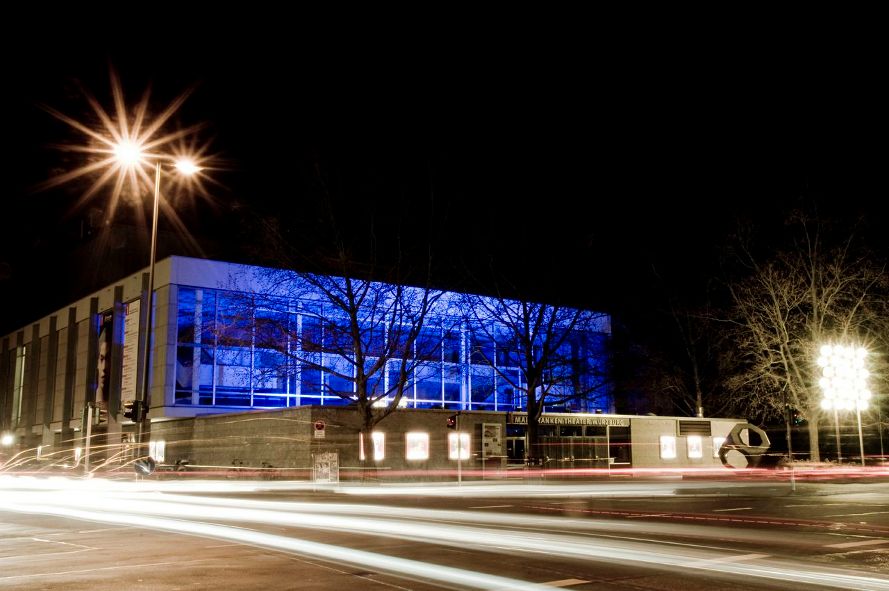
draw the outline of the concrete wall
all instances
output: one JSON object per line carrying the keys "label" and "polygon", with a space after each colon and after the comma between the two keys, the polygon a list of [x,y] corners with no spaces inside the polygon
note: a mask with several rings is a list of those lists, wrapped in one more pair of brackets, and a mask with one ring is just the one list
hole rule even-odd
{"label": "concrete wall", "polygon": [[[746,422],[738,419],[704,419],[645,416],[631,419],[632,459],[633,468],[654,468],[723,467],[721,460],[716,456],[713,443],[715,437],[725,438],[735,424]],[[702,458],[692,458],[688,456],[688,437],[680,435],[679,425],[681,421],[709,421],[712,434],[701,436],[703,448]],[[671,459],[661,458],[660,439],[661,435],[675,437],[676,447],[676,457]]]}
{"label": "concrete wall", "polygon": [[[374,431],[385,433],[385,458],[379,462],[368,461],[363,465],[359,458],[359,417],[354,408],[308,406],[272,411],[256,411],[233,414],[176,419],[152,424],[150,440],[166,442],[164,464],[173,464],[180,459],[187,459],[193,468],[207,471],[246,472],[256,468],[274,471],[277,476],[311,478],[312,454],[335,452],[339,455],[340,479],[357,478],[362,468],[376,466],[380,477],[447,479],[456,473],[457,461],[448,459],[448,435],[454,432],[445,425],[453,411],[401,409],[378,424]],[[463,461],[461,468],[467,478],[479,478],[483,463],[479,458],[482,424],[498,423],[505,434],[505,417],[504,413],[464,412],[460,416],[460,431],[470,433],[470,459]],[[429,458],[425,460],[405,460],[406,432],[424,432],[429,434]],[[505,468],[505,458],[486,460],[484,467],[488,473]],[[368,458],[373,457],[369,440],[365,445]],[[323,430],[315,429],[318,422],[323,422]],[[323,431],[323,437],[316,436],[317,431]]]}

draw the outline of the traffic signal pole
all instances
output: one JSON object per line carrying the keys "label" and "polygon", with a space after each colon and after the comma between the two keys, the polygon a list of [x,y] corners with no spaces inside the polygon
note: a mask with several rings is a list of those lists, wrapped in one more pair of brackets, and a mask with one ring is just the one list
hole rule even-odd
{"label": "traffic signal pole", "polygon": [[458,465],[457,474],[458,486],[462,486],[462,448],[461,441],[462,439],[460,429],[460,412],[457,412],[456,417],[456,427],[457,445]]}
{"label": "traffic signal pole", "polygon": [[[457,477],[458,487],[462,482],[462,445],[460,427],[460,419],[461,411],[458,411],[454,414],[449,416],[446,423],[448,429],[454,429],[457,443],[456,447],[458,464],[457,465]],[[450,458],[450,435],[448,441],[448,455]]]}

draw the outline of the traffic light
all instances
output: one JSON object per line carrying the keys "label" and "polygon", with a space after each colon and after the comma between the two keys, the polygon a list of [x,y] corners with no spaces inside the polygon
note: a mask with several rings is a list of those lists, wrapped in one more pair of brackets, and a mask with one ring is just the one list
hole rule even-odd
{"label": "traffic light", "polygon": [[96,426],[108,423],[108,414],[105,408],[92,402],[89,402],[84,405],[81,416],[81,429],[85,431],[88,424]]}
{"label": "traffic light", "polygon": [[450,429],[456,429],[457,427],[457,418],[458,416],[459,415],[455,414],[450,416],[447,419],[447,428]]}
{"label": "traffic light", "polygon": [[141,401],[135,400],[128,400],[123,402],[123,416],[128,419],[134,422],[138,422],[140,420],[141,412]]}

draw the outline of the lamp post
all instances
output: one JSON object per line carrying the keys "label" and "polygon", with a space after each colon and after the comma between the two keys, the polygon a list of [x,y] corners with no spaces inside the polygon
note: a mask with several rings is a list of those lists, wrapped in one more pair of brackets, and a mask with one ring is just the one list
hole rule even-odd
{"label": "lamp post", "polygon": [[864,347],[826,344],[822,346],[817,363],[822,369],[822,376],[819,381],[824,396],[821,402],[822,409],[834,411],[837,436],[838,458],[840,451],[838,410],[856,410],[861,464],[865,466],[865,459],[861,421],[861,411],[867,409],[871,394],[867,386],[868,372],[865,361],[868,353]]}
{"label": "lamp post", "polygon": [[[194,162],[198,159],[203,160],[206,146],[199,146],[193,135],[202,125],[193,126],[168,133],[161,131],[164,123],[172,117],[190,93],[181,94],[151,121],[148,112],[148,91],[134,110],[128,108],[124,100],[124,93],[116,72],[111,69],[111,85],[115,110],[110,113],[93,97],[86,93],[97,120],[101,122],[101,127],[94,129],[89,125],[48,106],[43,107],[48,113],[86,136],[88,141],[74,149],[93,157],[87,164],[58,175],[39,185],[40,189],[48,189],[103,170],[81,198],[87,199],[106,185],[111,184],[110,200],[112,213],[117,207],[127,185],[133,194],[138,194],[152,183],[148,166],[154,165],[154,187],[148,286],[146,301],[148,308],[144,316],[144,348],[142,357],[143,384],[132,393],[132,406],[124,404],[124,416],[133,420],[137,426],[137,442],[141,444],[143,423],[146,417],[149,399],[150,365],[154,281],[160,194],[161,168],[164,164],[174,162],[179,172],[190,175],[200,171]],[[177,158],[186,150],[190,151],[194,158]],[[206,197],[198,179],[193,187]],[[147,150],[164,150],[168,155],[163,155]]]}
{"label": "lamp post", "polygon": [[137,400],[136,423],[136,443],[141,453],[141,447],[144,430],[144,423],[147,417],[150,400],[150,375],[151,345],[153,330],[154,275],[156,258],[157,235],[159,212],[159,203],[161,162],[157,159],[155,167],[151,232],[148,286],[145,300],[147,304],[145,328],[145,338],[143,358],[143,381],[141,393]]}
{"label": "lamp post", "polygon": [[[146,304],[143,355],[143,380],[141,393],[137,393],[136,408],[134,420],[136,425],[136,445],[142,445],[144,425],[150,405],[150,393],[151,373],[150,368],[153,327],[154,284],[159,214],[161,170],[164,156],[143,153],[139,145],[129,142],[122,142],[114,147],[114,152],[119,164],[124,169],[132,170],[143,165],[149,159],[154,159],[154,178],[149,268]],[[181,157],[174,161],[174,168],[183,175],[190,176],[201,170],[189,157]]]}

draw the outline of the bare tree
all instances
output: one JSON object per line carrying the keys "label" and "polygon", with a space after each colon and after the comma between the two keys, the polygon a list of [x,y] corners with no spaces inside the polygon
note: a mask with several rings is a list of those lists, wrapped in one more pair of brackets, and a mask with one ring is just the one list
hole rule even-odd
{"label": "bare tree", "polygon": [[726,331],[721,331],[712,316],[712,311],[687,311],[671,308],[671,320],[675,326],[670,345],[638,344],[641,350],[637,352],[633,375],[626,378],[635,389],[646,392],[647,401],[656,414],[677,414],[681,416],[727,416],[736,414],[740,409],[734,397],[728,396],[724,377],[731,372],[734,351],[729,351]]}
{"label": "bare tree", "polygon": [[254,290],[244,308],[251,316],[253,344],[273,352],[279,364],[269,370],[299,376],[301,384],[311,384],[328,396],[337,396],[357,408],[360,432],[366,433],[401,406],[405,393],[411,390],[422,362],[434,356],[441,341],[418,338],[444,292],[430,287],[433,263],[431,241],[422,252],[406,253],[402,246],[400,221],[393,215],[379,216],[386,222],[379,231],[374,210],[359,211],[358,207],[373,207],[373,201],[344,198],[344,189],[330,191],[330,181],[318,165],[311,171],[317,198],[303,204],[292,218],[268,217],[259,221],[263,243],[258,253],[272,266],[253,273],[248,282]]}
{"label": "bare tree", "polygon": [[701,292],[708,297],[703,303],[689,305],[686,296],[680,296],[680,291],[671,287],[662,275],[655,270],[657,284],[664,295],[660,305],[653,306],[654,319],[662,323],[662,330],[650,331],[653,319],[645,319],[646,329],[643,335],[634,335],[633,346],[642,350],[636,353],[631,375],[623,377],[623,381],[636,389],[646,392],[649,404],[660,414],[677,414],[684,416],[724,416],[732,414],[738,409],[734,399],[726,395],[724,377],[730,373],[734,355],[727,340],[728,336],[719,318],[720,314],[710,302],[710,284],[702,287]]}
{"label": "bare tree", "polygon": [[321,275],[265,268],[253,272],[250,283],[257,289],[242,308],[250,316],[251,338],[254,348],[274,353],[275,363],[265,365],[261,371],[299,376],[303,387],[323,389],[326,396],[337,396],[356,407],[361,418],[360,431],[369,433],[375,425],[398,408],[405,393],[411,389],[419,365],[435,353],[441,342],[418,338],[437,301],[441,298],[442,291],[386,283],[346,276]]}
{"label": "bare tree", "polygon": [[796,409],[808,422],[810,458],[820,460],[818,430],[822,415],[816,361],[821,343],[829,342],[868,342],[878,325],[876,291],[885,280],[884,271],[867,257],[856,253],[851,235],[833,249],[825,241],[825,225],[802,214],[795,214],[790,221],[794,239],[791,248],[778,252],[766,262],[760,263],[750,248],[741,248],[742,260],[749,272],[747,279],[729,284],[735,308],[737,350],[743,361],[743,369],[731,379],[733,394],[743,402],[752,414],[779,416],[789,408]]}
{"label": "bare tree", "polygon": [[604,356],[610,327],[608,314],[522,300],[466,294],[463,305],[475,339],[470,348],[472,362],[493,366],[498,379],[507,383],[525,404],[527,415],[528,462],[533,465],[539,464],[545,456],[539,442],[539,421],[545,407],[574,402],[585,407],[596,402],[591,397],[605,394],[607,375]]}

